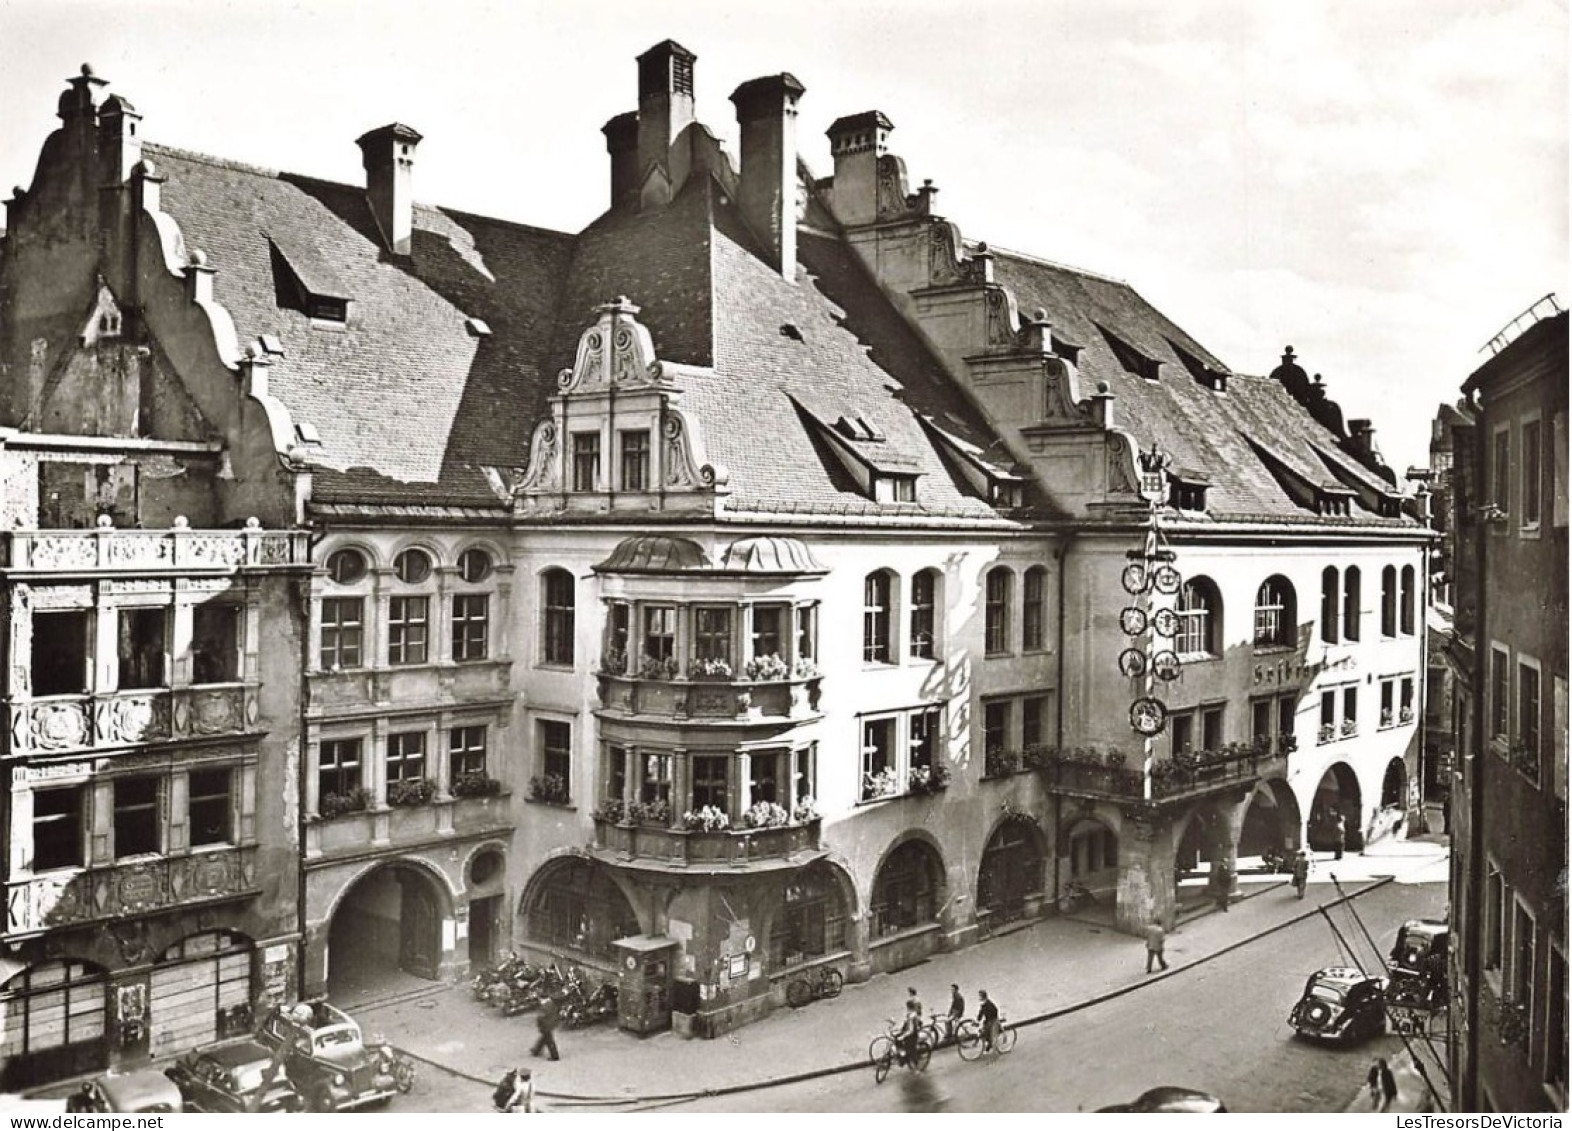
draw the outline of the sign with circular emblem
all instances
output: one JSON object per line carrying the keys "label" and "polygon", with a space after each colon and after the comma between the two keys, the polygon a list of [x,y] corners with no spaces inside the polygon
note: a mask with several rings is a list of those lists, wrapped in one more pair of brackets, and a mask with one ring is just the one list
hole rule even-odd
{"label": "sign with circular emblem", "polygon": [[1121,583],[1128,593],[1135,595],[1143,593],[1147,589],[1148,577],[1145,565],[1139,562],[1131,562],[1124,567],[1121,573]]}
{"label": "sign with circular emblem", "polygon": [[1134,678],[1145,674],[1147,667],[1147,659],[1143,652],[1134,648],[1129,648],[1121,652],[1118,659],[1118,666],[1121,673],[1128,677]]}
{"label": "sign with circular emblem", "polygon": [[1145,632],[1148,622],[1146,613],[1141,609],[1130,605],[1121,611],[1119,621],[1122,631],[1128,636],[1138,636]]}
{"label": "sign with circular emblem", "polygon": [[635,956],[630,954],[626,956],[624,961],[627,969],[631,971],[635,969],[637,965],[637,961]]}
{"label": "sign with circular emblem", "polygon": [[756,940],[754,936],[748,935],[744,942],[744,949],[746,953],[751,954],[756,950]]}
{"label": "sign with circular emblem", "polygon": [[1167,681],[1171,681],[1179,677],[1181,667],[1178,655],[1170,650],[1163,650],[1152,657],[1152,669],[1157,678]]}
{"label": "sign with circular emblem", "polygon": [[1159,635],[1169,638],[1176,636],[1179,630],[1179,618],[1172,609],[1164,608],[1158,610],[1152,617],[1152,626]]}
{"label": "sign with circular emblem", "polygon": [[1160,700],[1150,697],[1144,697],[1134,701],[1130,708],[1129,717],[1132,728],[1139,734],[1149,737],[1160,733],[1166,725],[1167,709]]}
{"label": "sign with circular emblem", "polygon": [[1178,592],[1181,582],[1181,576],[1178,570],[1171,565],[1162,564],[1153,573],[1153,585],[1160,593],[1171,595]]}

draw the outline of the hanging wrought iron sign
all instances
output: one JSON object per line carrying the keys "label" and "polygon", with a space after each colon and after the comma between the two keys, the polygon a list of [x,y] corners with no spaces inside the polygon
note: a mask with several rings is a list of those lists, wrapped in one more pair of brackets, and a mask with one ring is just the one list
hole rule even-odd
{"label": "hanging wrought iron sign", "polygon": [[1121,582],[1126,591],[1134,596],[1145,592],[1148,586],[1148,574],[1145,565],[1139,562],[1131,562],[1125,566],[1121,574]]}
{"label": "hanging wrought iron sign", "polygon": [[1143,736],[1150,737],[1162,732],[1166,725],[1168,713],[1166,706],[1158,699],[1151,697],[1143,697],[1132,702],[1129,714],[1130,724],[1135,731]]}
{"label": "hanging wrought iron sign", "polygon": [[1147,669],[1147,659],[1143,652],[1134,648],[1129,648],[1120,653],[1118,660],[1118,666],[1121,673],[1126,676],[1132,678],[1144,675]]}
{"label": "hanging wrought iron sign", "polygon": [[1156,611],[1151,618],[1152,626],[1157,633],[1163,637],[1172,638],[1178,634],[1180,624],[1178,616],[1172,609],[1163,608]]}
{"label": "hanging wrought iron sign", "polygon": [[1165,650],[1153,655],[1151,663],[1152,671],[1160,680],[1171,681],[1179,677],[1181,667],[1179,657],[1174,651]]}
{"label": "hanging wrought iron sign", "polygon": [[1138,636],[1145,632],[1148,624],[1147,614],[1142,609],[1132,606],[1128,606],[1121,611],[1119,621],[1122,631],[1129,636]]}
{"label": "hanging wrought iron sign", "polygon": [[1153,585],[1161,594],[1172,595],[1178,592],[1181,582],[1181,576],[1176,568],[1171,565],[1163,564],[1153,571],[1152,580]]}

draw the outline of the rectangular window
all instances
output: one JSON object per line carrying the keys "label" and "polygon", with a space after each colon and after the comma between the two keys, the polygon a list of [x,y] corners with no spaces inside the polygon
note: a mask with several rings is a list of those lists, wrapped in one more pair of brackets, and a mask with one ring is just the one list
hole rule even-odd
{"label": "rectangular window", "polygon": [[1343,712],[1341,728],[1341,734],[1346,737],[1355,734],[1357,730],[1358,689],[1354,687],[1348,687],[1343,690]]}
{"label": "rectangular window", "polygon": [[637,430],[620,432],[620,466],[621,488],[625,491],[645,491],[649,487],[650,434],[648,430]]}
{"label": "rectangular window", "polygon": [[1509,657],[1505,651],[1492,647],[1491,654],[1491,735],[1505,743],[1509,738],[1510,683]]}
{"label": "rectangular window", "polygon": [[1271,699],[1256,699],[1251,703],[1251,736],[1252,746],[1257,750],[1272,750],[1275,731],[1275,701]]}
{"label": "rectangular window", "polygon": [[[1523,904],[1514,900],[1512,906],[1513,917],[1511,947],[1511,968],[1507,975],[1507,992],[1516,1003],[1523,1007],[1531,1030],[1533,1026],[1535,1000],[1534,985],[1537,951],[1536,922]],[[1532,1044],[1532,1032],[1529,1032],[1525,1047]]]}
{"label": "rectangular window", "polygon": [[1492,480],[1491,487],[1493,503],[1504,512],[1509,512],[1511,508],[1510,487],[1511,454],[1509,430],[1501,429],[1494,434],[1493,441]]}
{"label": "rectangular window", "polygon": [[1396,725],[1395,700],[1396,681],[1388,679],[1380,682],[1380,704],[1379,727],[1384,728]]}
{"label": "rectangular window", "polygon": [[644,609],[644,656],[658,660],[672,660],[675,654],[676,620],[676,608],[667,606],[651,606]]}
{"label": "rectangular window", "polygon": [[1321,696],[1320,703],[1318,740],[1322,743],[1333,741],[1338,735],[1337,726],[1336,701],[1337,696],[1335,691],[1324,691]]}
{"label": "rectangular window", "polygon": [[1540,671],[1536,666],[1520,662],[1518,666],[1517,697],[1517,745],[1523,751],[1517,762],[1518,768],[1537,782],[1539,775],[1541,731],[1540,722],[1541,704]]}
{"label": "rectangular window", "polygon": [[816,639],[817,605],[807,605],[796,608],[796,628],[797,658],[803,660],[813,660],[816,655]]}
{"label": "rectangular window", "polygon": [[154,777],[120,778],[114,782],[114,853],[116,859],[158,852],[160,848],[158,803],[160,782]]}
{"label": "rectangular window", "polygon": [[911,594],[909,646],[910,655],[915,658],[932,659],[936,657],[935,637],[936,597],[936,574],[928,569],[913,575]]}
{"label": "rectangular window", "polygon": [[575,661],[576,609],[576,583],[572,574],[563,569],[554,568],[545,571],[542,581],[542,602],[544,607],[543,630],[543,663],[572,667]]}
{"label": "rectangular window", "polygon": [[1546,999],[1548,1008],[1545,1020],[1544,1062],[1546,1066],[1546,1082],[1555,1092],[1561,1107],[1565,1107],[1568,1090],[1569,1049],[1568,1044],[1568,1001],[1567,960],[1564,953],[1552,946],[1550,955]]}
{"label": "rectangular window", "polygon": [[615,801],[620,801],[624,799],[627,784],[629,768],[629,752],[627,748],[617,745],[610,745],[606,747],[603,797]]}
{"label": "rectangular window", "polygon": [[191,771],[188,781],[188,810],[189,840],[192,847],[232,843],[231,813],[231,787],[232,771],[228,769]]}
{"label": "rectangular window", "polygon": [[1023,650],[1037,651],[1046,648],[1045,618],[1045,583],[1046,571],[1039,566],[1026,571],[1023,584]]}
{"label": "rectangular window", "polygon": [[487,727],[483,725],[453,727],[449,734],[450,772],[453,779],[468,776],[484,777],[487,773]]}
{"label": "rectangular window", "polygon": [[1224,709],[1221,705],[1201,708],[1202,749],[1219,752],[1224,746],[1223,735]]}
{"label": "rectangular window", "polygon": [[241,609],[233,604],[207,603],[194,606],[191,649],[192,663],[192,681],[196,684],[210,684],[236,682],[240,677],[240,639]]}
{"label": "rectangular window", "polygon": [[785,765],[786,752],[782,750],[753,750],[749,759],[748,800],[751,805],[760,802],[783,803],[779,785]]}
{"label": "rectangular window", "polygon": [[388,662],[392,665],[424,664],[427,658],[429,597],[395,597],[389,601],[389,629]]}
{"label": "rectangular window", "polygon": [[570,723],[553,720],[540,720],[539,729],[542,775],[559,777],[565,786],[571,781],[572,740],[572,728]]}
{"label": "rectangular window", "polygon": [[456,663],[483,660],[487,657],[489,621],[489,594],[455,594],[452,599],[452,658]]}
{"label": "rectangular window", "polygon": [[722,661],[729,664],[732,656],[732,608],[699,606],[694,608],[694,658],[703,661]]}
{"label": "rectangular window", "polygon": [[319,799],[330,794],[346,796],[361,786],[361,741],[356,739],[323,740],[319,752]]}
{"label": "rectangular window", "polygon": [[708,806],[729,813],[729,776],[732,759],[726,755],[698,755],[691,759],[693,779],[692,788],[693,809],[699,809]]}
{"label": "rectangular window", "polygon": [[118,685],[121,690],[164,687],[168,685],[167,661],[168,651],[168,610],[161,608],[122,609],[118,622]]}
{"label": "rectangular window", "polygon": [[321,602],[321,634],[320,667],[327,671],[355,668],[362,666],[363,616],[363,600],[359,598],[323,598]]}
{"label": "rectangular window", "polygon": [[572,489],[577,492],[589,492],[598,489],[600,463],[600,436],[598,431],[572,434]]}
{"label": "rectangular window", "polygon": [[915,712],[910,717],[910,756],[909,763],[912,768],[931,769],[935,768],[940,728],[941,712],[937,708]]}
{"label": "rectangular window", "polygon": [[1503,952],[1503,918],[1509,892],[1504,883],[1500,870],[1492,863],[1487,863],[1487,872],[1484,896],[1484,943],[1482,959],[1484,970],[1497,972],[1501,971]]}
{"label": "rectangular window", "polygon": [[916,503],[916,478],[911,476],[891,476],[888,481],[890,485],[890,501],[900,503]]}
{"label": "rectangular window", "polygon": [[1194,749],[1195,739],[1195,715],[1193,711],[1173,713],[1169,719],[1171,754],[1188,753]]}
{"label": "rectangular window", "polygon": [[794,804],[804,799],[816,796],[815,767],[816,745],[811,744],[805,748],[794,750],[791,759],[793,800]]}
{"label": "rectangular window", "polygon": [[988,574],[985,583],[985,654],[998,655],[1008,653],[1010,645],[1010,607],[1011,574],[1006,568],[998,568]]}
{"label": "rectangular window", "polygon": [[31,672],[32,691],[35,696],[44,696],[85,693],[89,689],[90,615],[85,609],[62,612],[36,612],[33,617],[33,642]]}
{"label": "rectangular window", "polygon": [[1414,700],[1415,682],[1412,677],[1403,677],[1399,682],[1399,691],[1398,718],[1400,723],[1412,722],[1414,714]]}
{"label": "rectangular window", "polygon": [[895,794],[901,791],[896,756],[896,720],[892,718],[864,720],[861,754],[862,784],[860,799],[866,801]]}
{"label": "rectangular window", "polygon": [[669,754],[642,751],[642,774],[639,786],[639,799],[646,804],[661,802],[671,803],[674,757]]}
{"label": "rectangular window", "polygon": [[1280,750],[1286,750],[1288,742],[1294,738],[1297,703],[1297,697],[1293,695],[1282,696],[1278,701],[1278,738]]}
{"label": "rectangular window", "polygon": [[983,735],[985,755],[1002,753],[1009,748],[1011,719],[1013,703],[1009,700],[992,700],[984,703]]}
{"label": "rectangular window", "polygon": [[880,572],[868,575],[865,580],[863,648],[865,663],[889,663],[891,658],[890,647],[891,581],[888,574]]}
{"label": "rectangular window", "polygon": [[773,655],[782,656],[786,654],[784,634],[789,606],[778,604],[762,604],[753,606],[752,615],[751,658],[760,658]]}
{"label": "rectangular window", "polygon": [[1521,429],[1521,510],[1520,523],[1522,527],[1537,528],[1541,521],[1541,425],[1539,420],[1524,422]]}
{"label": "rectangular window", "polygon": [[[603,669],[616,674],[623,674],[626,670],[627,651],[629,644],[631,617],[631,608],[627,603],[614,602],[607,605],[607,629],[606,633],[607,655],[603,657]],[[617,670],[619,662],[623,665],[621,671]]]}
{"label": "rectangular window", "polygon": [[387,743],[387,782],[422,780],[425,776],[426,738],[425,732],[401,732],[388,735]]}
{"label": "rectangular window", "polygon": [[1049,696],[1034,696],[1022,699],[1022,748],[1028,750],[1046,745],[1049,722],[1048,713],[1050,700]]}
{"label": "rectangular window", "polygon": [[37,790],[33,795],[33,872],[42,872],[61,868],[78,867],[83,864],[82,830],[84,811],[83,800],[85,791],[80,787]]}

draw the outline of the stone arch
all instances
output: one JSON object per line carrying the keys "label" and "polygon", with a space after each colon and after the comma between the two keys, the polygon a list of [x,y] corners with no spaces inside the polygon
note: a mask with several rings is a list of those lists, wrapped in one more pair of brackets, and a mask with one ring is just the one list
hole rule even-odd
{"label": "stone arch", "polygon": [[1116,892],[1118,886],[1120,833],[1117,824],[1094,812],[1082,812],[1067,816],[1062,838],[1067,864],[1064,873],[1065,883],[1080,883],[1094,895]]}
{"label": "stone arch", "polygon": [[349,535],[339,538],[333,539],[316,548],[315,554],[316,560],[324,566],[332,555],[342,550],[353,550],[365,556],[369,572],[390,566],[392,559],[384,554],[375,540],[356,535]]}
{"label": "stone arch", "polygon": [[1008,814],[996,821],[986,841],[978,867],[974,905],[978,912],[991,914],[995,924],[1033,916],[1039,907],[1045,886],[1045,867],[1047,856],[1044,835],[1037,822],[1021,814]]}
{"label": "stone arch", "polygon": [[632,898],[619,875],[580,851],[558,853],[540,866],[527,882],[516,907],[517,936],[525,946],[568,950],[603,959],[612,957],[612,941],[646,932],[646,924],[640,920],[637,898]]}
{"label": "stone arch", "polygon": [[1407,768],[1404,759],[1400,757],[1393,757],[1388,763],[1384,772],[1381,788],[1380,805],[1383,809],[1390,808],[1402,808],[1407,804]]}
{"label": "stone arch", "polygon": [[325,921],[327,986],[333,994],[347,998],[396,983],[400,975],[436,981],[449,963],[455,902],[452,884],[440,868],[418,857],[404,856],[374,862],[360,870],[336,892]]}
{"label": "stone arch", "polygon": [[[507,865],[510,859],[506,842],[498,839],[490,839],[470,845],[459,862],[456,890],[458,894],[468,894],[478,885],[482,885],[489,889],[498,884],[505,885]],[[473,880],[471,874],[474,863],[483,853],[494,853],[501,857],[502,870],[497,879]]]}
{"label": "stone arch", "polygon": [[938,922],[947,903],[948,883],[942,850],[932,835],[923,830],[915,830],[896,838],[882,855],[873,873],[867,906],[870,938],[878,938],[923,925]]}
{"label": "stone arch", "polygon": [[[4,1039],[8,1054],[0,1059],[0,1088],[11,1091],[72,1075],[101,1071],[108,1067],[110,1021],[108,969],[98,963],[69,956],[28,964],[0,982],[0,1034]],[[33,1013],[50,1018],[48,1026],[29,1024]]]}
{"label": "stone arch", "polygon": [[493,573],[510,566],[510,560],[503,546],[494,540],[483,536],[464,536],[449,547],[449,552],[440,558],[441,564],[446,567],[456,568],[464,554],[471,550],[481,550],[491,557]]}
{"label": "stone arch", "polygon": [[1356,849],[1362,846],[1362,817],[1364,812],[1361,787],[1356,773],[1346,762],[1338,761],[1329,765],[1318,780],[1307,822],[1306,841],[1309,848],[1318,851],[1335,850],[1337,821],[1340,816],[1343,822],[1343,848]]}
{"label": "stone arch", "polygon": [[1283,778],[1268,778],[1258,782],[1250,796],[1242,820],[1238,850],[1239,856],[1262,856],[1272,852],[1291,852],[1302,847],[1303,823],[1299,801]]}
{"label": "stone arch", "polygon": [[765,902],[759,925],[759,936],[763,943],[767,972],[777,973],[833,953],[854,949],[853,926],[860,914],[857,887],[845,865],[828,858],[822,858],[783,875],[777,892]]}

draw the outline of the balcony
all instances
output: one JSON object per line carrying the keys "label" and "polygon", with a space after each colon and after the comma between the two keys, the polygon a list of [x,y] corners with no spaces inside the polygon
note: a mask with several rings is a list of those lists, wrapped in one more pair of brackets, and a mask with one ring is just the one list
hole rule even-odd
{"label": "balcony", "polygon": [[307,827],[307,856],[362,852],[375,845],[395,847],[418,845],[449,837],[469,837],[510,831],[514,825],[511,794],[501,793],[486,796],[437,798],[425,804],[355,810],[329,818],[313,817]]}
{"label": "balcony", "polygon": [[256,526],[238,530],[195,530],[184,528],[157,531],[102,528],[90,530],[18,531],[0,535],[0,566],[14,571],[61,572],[207,572],[309,565],[309,531],[264,530]]}
{"label": "balcony", "polygon": [[749,830],[693,831],[643,824],[619,823],[596,816],[593,855],[607,863],[658,870],[673,869],[701,873],[766,871],[799,867],[820,853],[820,820]]}
{"label": "balcony", "polygon": [[686,721],[708,721],[738,723],[807,720],[818,717],[821,676],[768,680],[731,679],[703,677],[684,680],[649,679],[601,672],[598,677],[603,712],[616,715],[663,718]]}
{"label": "balcony", "polygon": [[[1151,778],[1151,801],[1160,804],[1177,804],[1252,784],[1270,771],[1286,767],[1286,755],[1245,748],[1184,754],[1154,761]],[[1098,756],[1091,752],[1036,751],[1033,766],[1041,772],[1047,792],[1121,802],[1144,801],[1144,775],[1141,768],[1126,766],[1122,754]]]}
{"label": "balcony", "polygon": [[34,934],[48,930],[153,913],[208,902],[248,897],[258,894],[255,845],[217,849],[204,849],[187,855],[146,858],[16,880],[5,884],[6,936]]}
{"label": "balcony", "polygon": [[114,692],[92,695],[58,696],[7,704],[10,742],[8,754],[58,754],[116,748],[199,737],[245,733],[255,728],[259,717],[258,687],[249,685],[226,684],[184,688]]}

